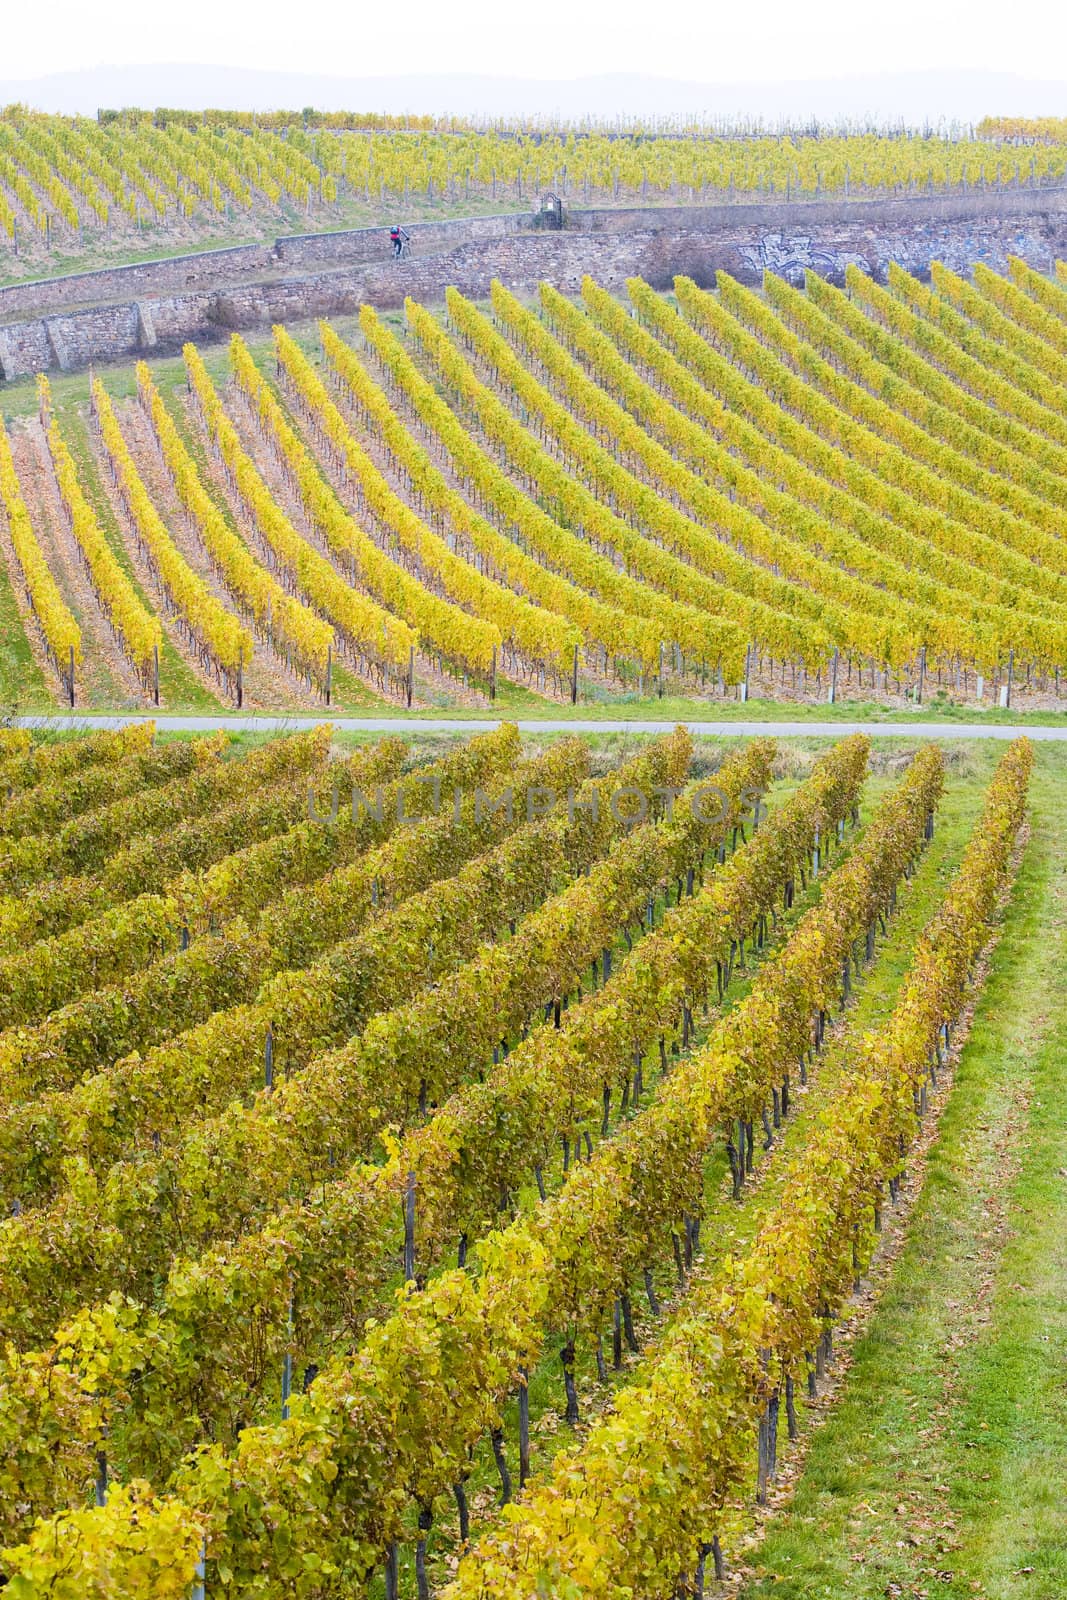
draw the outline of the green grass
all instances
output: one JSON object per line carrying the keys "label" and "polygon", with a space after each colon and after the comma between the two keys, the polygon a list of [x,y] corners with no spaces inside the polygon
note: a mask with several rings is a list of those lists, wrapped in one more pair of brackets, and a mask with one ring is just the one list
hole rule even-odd
{"label": "green grass", "polygon": [[1067,760],[1059,750],[1039,749],[1033,789],[1033,833],[1005,920],[1004,931],[928,1164],[927,1178],[884,1297],[859,1345],[839,1403],[815,1435],[792,1508],[775,1521],[747,1562],[755,1574],[740,1590],[746,1600],[773,1595],[782,1600],[937,1594],[993,1600],[1060,1600],[1067,1591],[1067,1519],[1063,1444],[1067,1431],[1067,1025],[1061,978],[1067,956],[1067,823],[1062,806]]}
{"label": "green grass", "polygon": [[0,562],[0,715],[18,715],[32,712],[57,710],[56,702],[32,653],[5,563]]}
{"label": "green grass", "polygon": [[[948,727],[981,724],[1029,728],[1067,728],[1067,702],[1064,711],[1017,712],[979,708],[951,703],[925,706],[913,712],[888,710],[868,702],[840,702],[835,706],[813,706],[753,699],[744,705],[732,700],[699,700],[671,697],[566,705],[551,702],[517,685],[500,685],[496,702],[491,706],[421,706],[409,711],[391,701],[375,700],[369,714],[395,721],[400,734],[406,721],[463,719],[491,723],[503,718],[518,722],[555,721],[574,725],[578,733],[586,723],[618,722],[620,729],[631,722],[698,723],[857,723],[898,728],[901,739],[909,739],[909,726],[942,724]],[[298,709],[290,713],[295,720],[322,720],[320,712]],[[218,707],[218,716],[247,716],[229,704]],[[185,708],[172,706],[175,712]]]}

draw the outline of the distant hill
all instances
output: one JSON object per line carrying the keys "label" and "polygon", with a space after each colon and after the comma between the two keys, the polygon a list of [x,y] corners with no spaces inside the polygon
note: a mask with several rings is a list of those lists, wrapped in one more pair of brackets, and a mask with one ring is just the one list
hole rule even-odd
{"label": "distant hill", "polygon": [[714,84],[621,74],[554,80],[510,78],[455,74],[353,78],[205,65],[104,66],[20,81],[0,81],[0,102],[23,101],[45,111],[92,114],[100,107],[135,105],[155,107],[263,109],[304,107],[480,116],[539,115],[571,119],[686,115],[718,119],[759,118],[769,123],[874,119],[917,126],[975,122],[985,114],[1049,115],[1067,112],[1067,83],[988,72],[916,72],[785,83]]}

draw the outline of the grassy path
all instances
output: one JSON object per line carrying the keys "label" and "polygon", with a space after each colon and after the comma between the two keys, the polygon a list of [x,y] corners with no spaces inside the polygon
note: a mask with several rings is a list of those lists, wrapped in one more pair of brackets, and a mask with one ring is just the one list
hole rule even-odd
{"label": "grassy path", "polygon": [[56,702],[30,646],[6,563],[0,559],[0,715],[5,716],[40,710],[50,712],[56,708]]}
{"label": "grassy path", "polygon": [[[815,1125],[837,1096],[841,1074],[853,1057],[858,1038],[881,1027],[892,1012],[913,957],[916,941],[937,907],[967,845],[984,796],[984,785],[996,761],[983,750],[976,756],[969,753],[947,767],[945,792],[937,814],[933,839],[920,856],[912,879],[899,884],[897,911],[877,940],[875,964],[863,972],[846,1008],[835,1016],[824,1054],[812,1065],[808,1089],[792,1083],[793,1109],[775,1137],[774,1158],[769,1160],[758,1150],[755,1172],[759,1185],[738,1204],[731,1197],[728,1164],[720,1148],[713,1151],[702,1231],[705,1267],[727,1254],[748,1249],[768,1209],[777,1203],[792,1162],[807,1144]],[[897,784],[899,773],[870,777],[862,810],[863,824],[871,822],[879,803]],[[805,1396],[797,1394],[798,1414],[803,1412]]]}
{"label": "grassy path", "polygon": [[1067,1435],[1067,1011],[1061,1002],[1067,946],[1067,820],[1061,803],[1067,760],[1048,747],[1040,749],[1033,787],[1033,832],[1005,920],[1004,930],[930,1158],[925,1185],[883,1299],[860,1342],[838,1404],[815,1437],[790,1510],[769,1524],[739,1592],[747,1600],[774,1594],[781,1600],[864,1597],[978,1596],[990,1600],[1058,1600],[1067,1593],[1067,1511],[1064,1439]]}

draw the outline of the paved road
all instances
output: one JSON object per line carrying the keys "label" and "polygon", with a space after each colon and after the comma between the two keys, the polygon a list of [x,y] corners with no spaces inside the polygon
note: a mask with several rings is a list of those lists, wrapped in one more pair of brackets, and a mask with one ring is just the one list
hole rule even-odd
{"label": "paved road", "polygon": [[[498,724],[500,719],[359,718],[355,717],[292,718],[265,716],[238,716],[230,717],[107,714],[80,716],[27,716],[14,719],[17,726],[55,731],[115,728],[152,720],[161,731],[208,732],[219,729],[271,733],[307,726],[316,720],[329,721],[339,731],[402,733],[483,732]],[[993,723],[817,721],[690,721],[686,724],[695,735],[721,736],[838,737],[861,731],[875,738],[960,739],[978,738],[1009,740],[1024,732],[1035,741],[1067,741],[1067,727],[1014,725]],[[531,733],[663,733],[677,724],[669,720],[517,719],[523,731]]]}

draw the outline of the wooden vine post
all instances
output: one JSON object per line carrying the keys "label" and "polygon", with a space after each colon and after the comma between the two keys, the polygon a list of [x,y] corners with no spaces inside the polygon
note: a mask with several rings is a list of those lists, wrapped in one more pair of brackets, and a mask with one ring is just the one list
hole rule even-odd
{"label": "wooden vine post", "polygon": [[206,1544],[202,1542],[200,1552],[195,1569],[195,1579],[191,1593],[191,1600],[205,1600],[205,1586],[204,1582],[206,1565]]}
{"label": "wooden vine post", "polygon": [[416,1180],[414,1171],[409,1171],[406,1181],[404,1215],[405,1234],[404,1245],[404,1273],[406,1282],[412,1282],[415,1278],[415,1226]]}
{"label": "wooden vine post", "polygon": [[267,1090],[272,1090],[274,1081],[274,1042],[273,1027],[268,1025],[265,1038],[264,1065],[264,1085]]}

